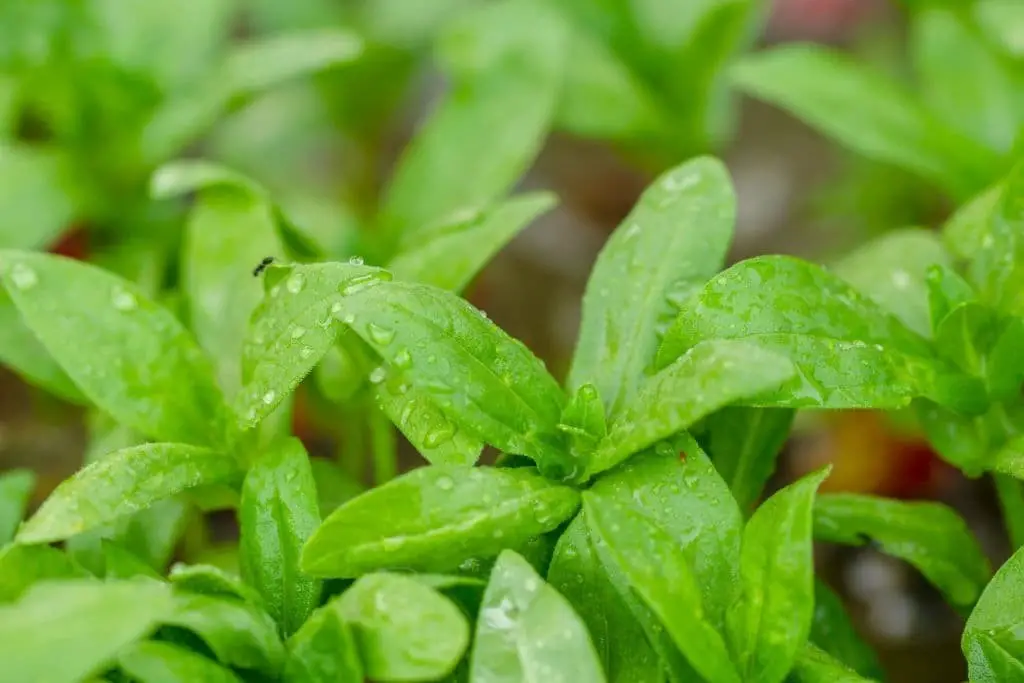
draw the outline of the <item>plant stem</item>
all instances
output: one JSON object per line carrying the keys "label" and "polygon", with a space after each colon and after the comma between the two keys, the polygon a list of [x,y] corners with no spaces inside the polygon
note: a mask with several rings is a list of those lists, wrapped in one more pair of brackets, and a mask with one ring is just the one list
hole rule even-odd
{"label": "plant stem", "polygon": [[1021,482],[1015,478],[1004,474],[993,473],[997,494],[1011,543],[1011,550],[1015,551],[1024,545],[1024,490],[1021,486]]}

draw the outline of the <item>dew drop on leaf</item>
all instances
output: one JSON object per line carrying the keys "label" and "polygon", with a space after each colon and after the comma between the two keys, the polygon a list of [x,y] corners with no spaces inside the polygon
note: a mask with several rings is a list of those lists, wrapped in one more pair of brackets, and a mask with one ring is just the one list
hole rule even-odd
{"label": "dew drop on leaf", "polygon": [[395,338],[395,331],[372,322],[367,325],[367,334],[374,343],[381,345],[387,345]]}
{"label": "dew drop on leaf", "polygon": [[656,454],[663,456],[671,456],[675,454],[675,450],[669,442],[663,441],[656,444],[655,449]]}
{"label": "dew drop on leaf", "polygon": [[289,292],[293,294],[297,294],[302,291],[305,284],[305,276],[300,273],[294,273],[286,280],[286,286]]}
{"label": "dew drop on leaf", "polygon": [[391,280],[392,274],[386,271],[377,271],[358,276],[344,282],[339,287],[339,293],[344,296],[349,296],[373,286],[377,285],[383,282]]}
{"label": "dew drop on leaf", "polygon": [[407,349],[400,349],[392,360],[393,365],[398,368],[406,368],[410,366],[412,361],[411,355]]}
{"label": "dew drop on leaf", "polygon": [[386,369],[382,366],[377,366],[379,367],[374,368],[369,375],[369,381],[374,384],[379,384],[385,380],[387,375]]}
{"label": "dew drop on leaf", "polygon": [[25,264],[18,263],[14,265],[11,271],[11,277],[15,287],[21,290],[26,290],[35,286],[38,282],[38,277],[35,271]]}
{"label": "dew drop on leaf", "polygon": [[446,491],[451,490],[454,486],[454,481],[449,477],[445,476],[439,478],[436,482],[436,486],[440,489]]}
{"label": "dew drop on leaf", "polygon": [[262,400],[264,404],[269,405],[273,403],[276,397],[276,391],[270,390],[263,395],[261,400]]}
{"label": "dew drop on leaf", "polygon": [[350,265],[359,266],[363,265],[364,261],[363,257],[356,255],[350,257],[348,261]]}
{"label": "dew drop on leaf", "polygon": [[297,326],[292,329],[291,334],[291,339],[299,339],[303,337],[306,333],[305,328]]}
{"label": "dew drop on leaf", "polygon": [[115,287],[112,296],[112,301],[114,308],[120,311],[125,312],[133,310],[137,307],[137,301],[134,295],[130,292],[120,287]]}
{"label": "dew drop on leaf", "polygon": [[346,314],[342,320],[345,324],[352,325],[355,321],[355,315],[351,313]]}
{"label": "dew drop on leaf", "polygon": [[452,440],[456,434],[456,429],[454,425],[440,418],[429,430],[424,437],[424,445],[429,448],[435,448]]}

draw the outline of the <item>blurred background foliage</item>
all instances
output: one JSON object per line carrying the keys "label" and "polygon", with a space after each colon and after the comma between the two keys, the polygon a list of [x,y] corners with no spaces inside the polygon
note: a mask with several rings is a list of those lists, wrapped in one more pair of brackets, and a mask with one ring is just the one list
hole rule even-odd
{"label": "blurred background foliage", "polygon": [[[562,374],[573,346],[583,284],[597,251],[655,173],[694,155],[710,152],[727,160],[741,201],[733,260],[759,253],[791,253],[830,264],[871,238],[908,226],[939,228],[960,208],[982,205],[1022,144],[1024,125],[1024,4],[1017,0],[687,0],[534,0],[517,4],[471,0],[185,0],[173,4],[136,0],[22,0],[0,3],[0,247],[48,250],[96,263],[129,277],[189,320],[187,267],[181,263],[188,234],[212,234],[227,215],[165,185],[174,178],[157,171],[173,160],[203,158],[244,177],[273,201],[254,221],[252,247],[224,254],[241,286],[252,287],[250,272],[262,254],[299,260],[360,258],[385,264],[395,255],[402,233],[500,200],[512,190],[553,190],[559,204],[532,223],[475,278],[464,294]],[[801,415],[786,447],[776,486],[829,460],[837,465],[828,487],[904,497],[940,499],[960,509],[995,558],[1008,551],[989,487],[945,465],[900,415],[856,412]],[[959,619],[913,571],[869,549],[820,549],[821,569],[844,597],[895,681],[960,681]],[[39,475],[38,501],[85,459],[132,440],[64,394],[41,390],[10,372],[0,373],[0,468],[29,467]],[[338,386],[347,358],[336,354],[302,387],[288,420],[312,450],[325,510],[372,482],[371,453],[395,447],[395,433],[352,400],[359,387]],[[194,518],[174,502],[133,523],[170,541],[145,556],[156,564],[175,556],[232,564],[232,529],[214,512],[226,505],[207,501],[214,515]],[[408,444],[400,444],[402,468],[418,462]],[[792,42],[821,59],[793,61]],[[16,333],[0,305],[0,338]],[[895,152],[879,129],[908,143]]]}

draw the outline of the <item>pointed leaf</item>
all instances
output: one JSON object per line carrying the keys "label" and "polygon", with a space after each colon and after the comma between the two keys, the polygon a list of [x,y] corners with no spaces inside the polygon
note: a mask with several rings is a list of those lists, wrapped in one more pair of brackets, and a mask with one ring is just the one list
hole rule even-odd
{"label": "pointed leaf", "polygon": [[24,516],[32,492],[36,485],[36,476],[30,469],[15,469],[0,474],[0,546],[6,545],[14,536]]}
{"label": "pointed leaf", "polygon": [[871,679],[864,678],[856,672],[811,643],[807,643],[798,657],[795,663],[792,676],[798,683],[871,683]]}
{"label": "pointed leaf", "polygon": [[29,384],[37,386],[57,396],[74,403],[84,403],[85,399],[79,390],[23,321],[18,310],[4,288],[0,286],[0,363],[17,374]]}
{"label": "pointed leaf", "polygon": [[1024,237],[1024,161],[1013,168],[1004,182],[1000,197],[996,202],[983,230],[979,247],[972,257],[968,272],[969,278],[979,291],[983,301],[1003,312],[1016,316],[1024,316]]}
{"label": "pointed leaf", "polygon": [[363,667],[352,628],[345,620],[340,609],[338,599],[332,601],[313,612],[310,617],[288,641],[288,653],[282,676],[283,683],[364,683]]}
{"label": "pointed leaf", "polygon": [[240,679],[229,669],[201,655],[169,643],[154,641],[138,642],[119,654],[118,666],[129,676],[140,683],[191,683],[199,680],[205,683],[240,683]]}
{"label": "pointed leaf", "polygon": [[814,596],[814,613],[809,642],[832,657],[855,670],[861,675],[876,678],[883,678],[882,670],[876,655],[857,633],[839,597],[820,580],[816,578]]}
{"label": "pointed leaf", "polygon": [[1015,598],[1024,592],[1024,549],[1019,549],[997,572],[985,588],[967,621],[962,640],[962,649],[967,659],[971,682],[991,683],[1016,680],[1024,671],[1024,635],[1020,631],[1020,624],[1024,622],[1024,603]]}
{"label": "pointed leaf", "polygon": [[206,564],[186,565],[179,562],[171,566],[167,579],[179,590],[206,595],[236,598],[259,606],[263,604],[262,597],[249,586],[238,576],[228,572],[221,568]]}

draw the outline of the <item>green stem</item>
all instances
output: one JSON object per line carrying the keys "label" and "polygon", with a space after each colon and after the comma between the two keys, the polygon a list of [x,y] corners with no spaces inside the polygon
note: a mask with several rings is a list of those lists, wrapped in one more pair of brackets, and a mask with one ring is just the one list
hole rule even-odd
{"label": "green stem", "polygon": [[394,478],[397,473],[397,443],[394,430],[387,416],[379,409],[371,408],[368,413],[374,470],[374,483],[379,486]]}
{"label": "green stem", "polygon": [[1024,491],[1019,480],[1008,475],[993,473],[997,494],[1011,543],[1012,551],[1015,551],[1024,545]]}

